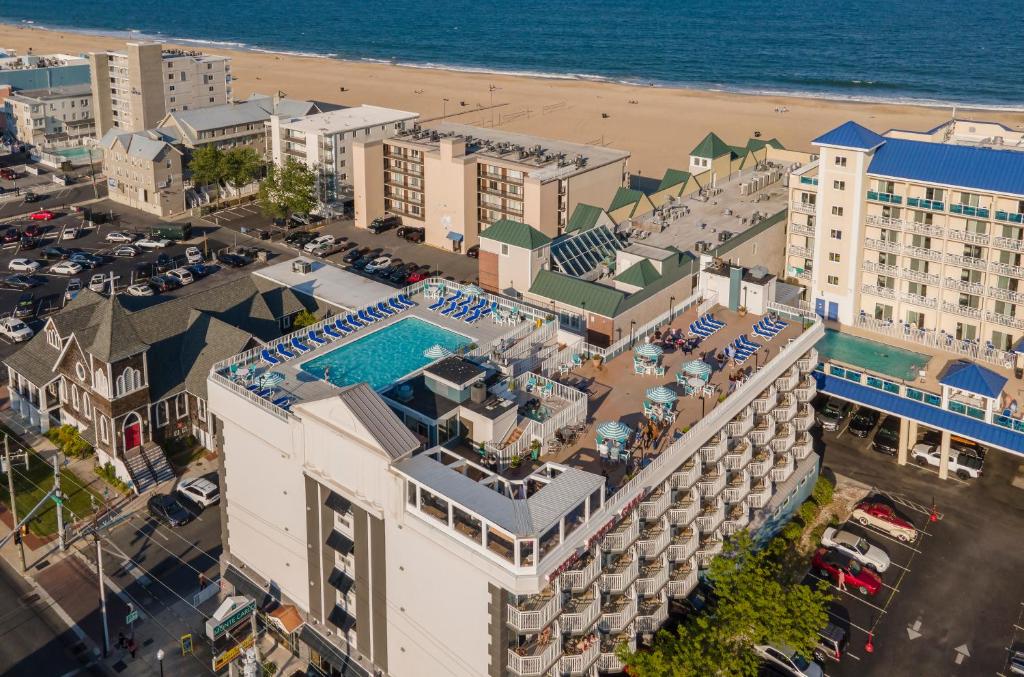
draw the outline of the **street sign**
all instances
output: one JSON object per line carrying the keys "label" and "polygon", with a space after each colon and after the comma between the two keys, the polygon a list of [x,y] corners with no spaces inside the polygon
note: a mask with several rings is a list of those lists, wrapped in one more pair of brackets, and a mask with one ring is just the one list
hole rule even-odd
{"label": "street sign", "polygon": [[214,671],[218,671],[240,655],[242,651],[252,646],[254,642],[254,636],[250,635],[238,644],[217,656],[212,659],[212,666]]}
{"label": "street sign", "polygon": [[127,614],[125,623],[130,625],[137,621],[140,613],[136,610],[132,610]]}
{"label": "street sign", "polygon": [[180,639],[181,651],[183,656],[193,653],[192,634],[183,634]]}

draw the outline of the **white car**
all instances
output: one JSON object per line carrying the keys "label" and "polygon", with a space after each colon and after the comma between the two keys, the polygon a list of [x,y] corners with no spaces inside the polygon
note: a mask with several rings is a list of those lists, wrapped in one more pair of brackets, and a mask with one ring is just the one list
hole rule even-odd
{"label": "white car", "polygon": [[143,297],[153,296],[155,292],[149,284],[143,283],[139,283],[128,286],[126,290],[127,294],[132,296]]}
{"label": "white car", "polygon": [[8,265],[8,270],[15,272],[22,272],[33,273],[41,267],[41,264],[37,261],[26,258],[15,258],[10,261]]}
{"label": "white car", "polygon": [[387,256],[381,256],[373,260],[365,266],[364,271],[367,273],[372,273],[390,266],[392,259]]}
{"label": "white car", "polygon": [[824,677],[824,671],[818,664],[803,657],[790,649],[769,645],[756,645],[752,648],[756,654],[761,657],[764,661],[780,667],[792,675],[810,677]]}
{"label": "white car", "polygon": [[0,335],[16,343],[26,341],[31,338],[34,334],[33,330],[26,325],[22,320],[12,317],[7,317],[0,320]]}
{"label": "white car", "polygon": [[337,241],[333,235],[321,235],[308,242],[304,247],[304,251],[311,253],[323,245],[333,245]]}
{"label": "white car", "polygon": [[145,237],[133,243],[135,246],[144,249],[148,250],[164,248],[172,244],[170,240],[156,237]]}
{"label": "white car", "polygon": [[203,508],[208,507],[219,502],[220,496],[218,486],[209,480],[201,478],[182,479],[178,484],[176,488],[177,492]]}
{"label": "white car", "polygon": [[103,293],[107,290],[108,277],[102,274],[95,274],[90,277],[88,288],[92,291],[99,293]]}
{"label": "white car", "polygon": [[135,241],[135,237],[128,233],[118,231],[114,231],[107,234],[105,237],[106,242],[112,243],[129,244]]}
{"label": "white car", "polygon": [[830,547],[858,561],[863,565],[880,573],[884,573],[890,567],[891,561],[887,553],[882,549],[870,543],[864,538],[845,530],[829,527],[824,532],[821,539],[821,546]]}
{"label": "white car", "polygon": [[80,230],[78,226],[74,225],[69,225],[62,230],[61,237],[62,240],[72,240],[77,238],[80,234]]}
{"label": "white car", "polygon": [[177,268],[166,273],[166,276],[171,278],[183,286],[194,282],[194,278],[191,272],[184,268]]}
{"label": "white car", "polygon": [[74,275],[79,273],[84,269],[80,264],[70,261],[62,261],[50,267],[49,271],[54,274],[69,275]]}
{"label": "white car", "polygon": [[[983,460],[972,455],[951,448],[949,455],[948,466],[949,471],[955,473],[960,479],[979,478],[983,472]],[[924,443],[914,445],[910,456],[921,465],[929,465],[939,468],[941,461],[941,453],[939,447]]]}
{"label": "white car", "polygon": [[204,259],[203,255],[198,247],[191,246],[185,249],[185,254],[186,260],[188,264],[195,264],[202,263]]}
{"label": "white car", "polygon": [[112,254],[117,257],[133,257],[139,255],[140,250],[133,245],[125,244],[114,248]]}

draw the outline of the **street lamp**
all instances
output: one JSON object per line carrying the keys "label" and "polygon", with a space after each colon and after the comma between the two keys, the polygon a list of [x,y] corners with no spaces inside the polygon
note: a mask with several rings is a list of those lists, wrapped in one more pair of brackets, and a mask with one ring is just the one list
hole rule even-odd
{"label": "street lamp", "polygon": [[161,677],[164,677],[163,662],[165,656],[165,652],[162,648],[157,651],[156,657],[159,663]]}
{"label": "street lamp", "polygon": [[674,295],[670,297],[669,306],[669,319],[668,317],[669,322],[671,322],[673,318],[673,308],[675,299]]}
{"label": "street lamp", "polygon": [[630,327],[630,344],[632,344],[634,340],[634,330],[636,322],[635,320],[631,320]]}

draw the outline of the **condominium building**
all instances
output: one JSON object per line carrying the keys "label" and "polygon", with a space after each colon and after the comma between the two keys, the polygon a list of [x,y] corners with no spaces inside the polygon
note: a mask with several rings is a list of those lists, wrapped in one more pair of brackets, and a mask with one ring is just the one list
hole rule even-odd
{"label": "condominium building", "polygon": [[51,89],[20,91],[7,97],[4,102],[4,112],[8,134],[20,143],[40,147],[56,142],[66,141],[95,134],[95,122],[92,109],[91,87],[86,84]]}
{"label": "condominium building", "polygon": [[1024,333],[1024,261],[1024,144],[1021,133],[990,123],[956,120],[925,132],[893,130],[880,134],[850,121],[814,140],[820,154],[818,161],[793,173],[790,179],[790,217],[788,229],[787,273],[807,286],[806,296],[820,315],[850,325],[872,321],[903,323],[916,330],[979,343],[1009,352]]}
{"label": "condominium building", "polygon": [[99,144],[103,151],[103,171],[107,178],[108,194],[112,201],[162,217],[166,217],[182,213],[185,209],[186,186],[184,179],[184,154],[178,137],[173,129],[153,129],[136,132],[121,132],[112,128],[100,139]]}
{"label": "condominium building", "polygon": [[[649,375],[638,375],[633,353],[656,328],[684,326],[710,311],[721,323],[701,348],[710,359],[761,318],[751,311],[736,313],[749,277],[740,269],[701,283],[701,290],[606,349],[587,345],[582,337],[561,332],[544,311],[447,280],[430,279],[402,290],[414,307],[387,314],[373,329],[350,326],[342,337],[335,316],[281,340],[305,346],[301,360],[257,348],[214,365],[208,384],[220,454],[225,580],[265,608],[295,610],[303,621],[288,639],[325,674],[342,674],[356,664],[367,674],[473,676],[588,675],[623,671],[616,647],[635,647],[666,623],[673,600],[684,600],[729,536],[744,528],[764,539],[779,529],[809,493],[817,475],[818,459],[812,448],[815,344],[823,335],[822,322],[812,314],[765,301],[785,322],[769,350],[759,349],[742,384],[727,377],[735,367],[690,364],[712,397],[685,397],[653,416],[675,417],[644,460],[626,453],[630,430],[618,422],[644,420],[640,393],[686,361],[680,350],[653,360]],[[602,357],[600,398],[552,379],[588,381],[598,373],[591,359],[573,360],[572,354]],[[459,313],[443,312],[450,297],[489,311],[468,325]],[[273,371],[276,388],[260,393],[261,374]]]}
{"label": "condominium building", "polygon": [[0,85],[9,85],[17,90],[37,90],[90,84],[90,73],[89,58],[64,54],[38,55],[34,54],[18,55],[12,50],[0,50]]}
{"label": "condominium building", "polygon": [[129,42],[124,52],[99,52],[89,54],[98,137],[112,128],[127,132],[154,128],[166,114],[228,103],[232,98],[230,57],[207,55],[197,51],[168,49],[157,43],[139,43]]}
{"label": "condominium building", "polygon": [[427,244],[459,252],[477,244],[479,233],[502,218],[525,222],[552,238],[562,232],[578,203],[601,204],[626,182],[628,152],[458,124],[444,122],[429,129],[411,128],[381,141],[356,142],[353,147],[355,218],[357,227],[367,227],[375,218],[388,214],[401,216],[403,223],[425,227]]}
{"label": "condominium building", "polygon": [[317,173],[317,195],[322,203],[330,204],[340,200],[343,186],[351,186],[353,181],[352,145],[355,141],[368,142],[378,141],[403,131],[419,117],[417,113],[367,105],[311,114],[289,114],[281,112],[270,119],[270,135],[271,155],[274,163],[280,165],[292,157]]}

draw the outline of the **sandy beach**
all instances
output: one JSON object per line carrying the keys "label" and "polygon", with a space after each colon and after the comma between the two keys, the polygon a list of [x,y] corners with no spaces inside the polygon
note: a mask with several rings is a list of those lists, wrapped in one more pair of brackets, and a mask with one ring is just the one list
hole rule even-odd
{"label": "sandy beach", "polygon": [[[403,67],[390,65],[204,47],[206,53],[230,54],[233,58],[234,96],[242,99],[252,92],[271,94],[278,90],[293,98],[314,99],[349,105],[368,103],[418,112],[426,123],[445,116],[448,120],[619,148],[632,152],[631,172],[659,178],[667,167],[686,168],[689,150],[709,131],[714,131],[729,143],[742,144],[758,130],[764,138],[776,137],[789,148],[809,151],[811,138],[851,118],[879,132],[891,128],[926,129],[952,117],[952,108],[826,100],[796,97],[750,95],[560,79],[551,79]],[[123,39],[0,25],[0,48],[15,48],[22,55],[31,47],[35,53],[77,53],[122,47]],[[1024,128],[1024,113],[961,109],[957,117],[998,121],[1014,128]]]}

